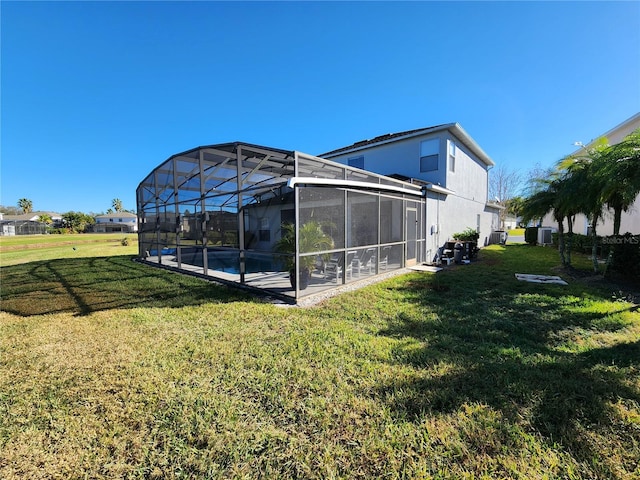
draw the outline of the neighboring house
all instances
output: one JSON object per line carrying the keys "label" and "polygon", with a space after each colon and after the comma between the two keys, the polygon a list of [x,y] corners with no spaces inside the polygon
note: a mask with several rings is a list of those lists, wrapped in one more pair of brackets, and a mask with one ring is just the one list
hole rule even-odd
{"label": "neighboring house", "polygon": [[[47,232],[48,226],[57,227],[61,226],[62,218],[60,214],[53,212],[48,212],[39,211],[18,215],[0,215],[0,235],[5,236],[35,234],[43,234]],[[53,223],[50,225],[40,222],[40,216],[46,214],[52,219]]]}
{"label": "neighboring house", "polygon": [[490,241],[491,233],[499,228],[499,212],[502,207],[488,200],[488,170],[495,165],[492,160],[457,122],[442,125],[379,136],[372,139],[357,142],[352,145],[321,154],[318,156],[348,165],[423,186],[427,191],[426,220],[428,227],[427,249],[431,255],[457,232],[473,227],[480,235],[479,245],[487,245]]}
{"label": "neighboring house", "polygon": [[509,214],[509,213],[505,215],[504,220],[504,230],[509,230],[518,228],[519,223],[521,219],[522,218],[515,216],[517,215]]}
{"label": "neighboring house", "polygon": [[[640,112],[623,122],[607,132],[599,136],[571,154],[577,156],[584,152],[583,148],[588,148],[598,139],[604,137],[608,140],[609,145],[614,145],[621,142],[624,138],[634,131],[640,128]],[[623,212],[621,218],[620,233],[623,234],[628,232],[634,234],[640,234],[640,196],[638,196],[627,212]],[[597,224],[597,234],[603,236],[613,235],[613,212],[609,210],[605,210],[603,217]],[[590,234],[590,229],[591,225],[589,219],[583,214],[579,214],[575,216],[573,228],[574,233],[583,234],[585,235]],[[557,224],[551,214],[549,214],[542,219],[541,225],[557,228]],[[567,223],[565,219],[565,231],[568,227]]]}
{"label": "neighboring house", "polygon": [[115,212],[110,214],[98,215],[95,218],[96,222],[93,228],[94,232],[99,233],[110,233],[114,232],[125,233],[134,233],[138,231],[137,219],[137,215],[129,212]]}

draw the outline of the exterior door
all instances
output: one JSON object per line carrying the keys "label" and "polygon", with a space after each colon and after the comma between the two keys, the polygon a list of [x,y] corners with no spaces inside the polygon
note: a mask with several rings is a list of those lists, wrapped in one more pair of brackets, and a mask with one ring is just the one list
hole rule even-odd
{"label": "exterior door", "polygon": [[406,266],[412,266],[416,264],[417,252],[417,209],[408,207],[406,217]]}

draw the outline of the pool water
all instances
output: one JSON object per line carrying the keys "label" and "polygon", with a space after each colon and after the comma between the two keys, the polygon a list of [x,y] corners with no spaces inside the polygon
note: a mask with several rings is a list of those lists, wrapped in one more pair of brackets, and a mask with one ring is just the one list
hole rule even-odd
{"label": "pool water", "polygon": [[[237,252],[217,251],[210,251],[207,255],[207,259],[208,269],[227,273],[236,274],[240,274],[240,267],[239,256]],[[264,272],[283,271],[284,269],[281,262],[277,259],[265,254],[246,254],[245,263],[245,273],[255,273]],[[202,251],[183,252],[181,256],[182,263],[203,267]]]}

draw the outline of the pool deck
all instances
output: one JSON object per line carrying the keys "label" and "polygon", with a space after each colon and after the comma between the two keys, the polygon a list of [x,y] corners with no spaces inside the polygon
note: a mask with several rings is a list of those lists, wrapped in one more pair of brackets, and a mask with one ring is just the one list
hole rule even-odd
{"label": "pool deck", "polygon": [[[173,271],[189,273],[206,279],[216,280],[239,287],[246,286],[257,289],[268,295],[272,294],[286,299],[293,303],[295,294],[291,284],[288,273],[271,271],[251,273],[246,273],[244,284],[240,283],[240,274],[220,271],[210,269],[205,273],[203,267],[182,262],[180,266],[174,257],[162,256],[160,264],[158,256],[149,256],[142,261],[153,266],[167,267]],[[388,269],[377,274],[354,271],[352,275],[348,274],[346,283],[338,283],[335,278],[329,279],[319,272],[312,272],[309,281],[308,287],[301,291],[302,297],[298,299],[298,304],[302,303],[305,298],[325,294],[332,291],[340,292],[349,287],[359,288],[362,282],[370,283],[373,278],[377,281],[385,278],[387,273],[409,271],[397,265],[389,264]]]}

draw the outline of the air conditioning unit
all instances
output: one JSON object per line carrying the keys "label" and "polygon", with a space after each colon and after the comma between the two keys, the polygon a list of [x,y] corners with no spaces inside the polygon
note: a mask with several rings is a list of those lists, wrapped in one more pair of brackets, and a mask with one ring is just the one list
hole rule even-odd
{"label": "air conditioning unit", "polygon": [[493,231],[490,235],[488,244],[505,244],[507,240],[508,236],[507,232],[501,231]]}
{"label": "air conditioning unit", "polygon": [[539,245],[550,245],[553,243],[552,240],[552,234],[554,229],[551,227],[540,227],[538,230],[538,238],[537,240]]}

